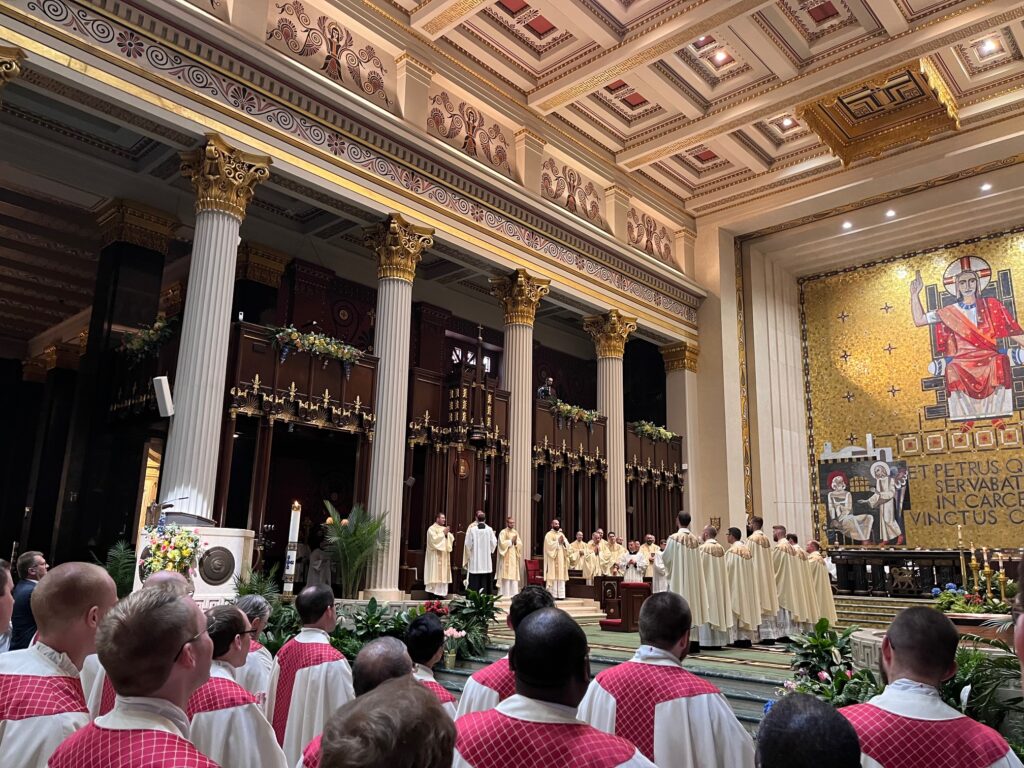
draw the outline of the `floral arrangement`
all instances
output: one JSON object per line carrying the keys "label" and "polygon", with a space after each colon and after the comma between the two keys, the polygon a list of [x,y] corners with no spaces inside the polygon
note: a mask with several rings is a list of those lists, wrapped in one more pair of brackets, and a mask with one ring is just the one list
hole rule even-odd
{"label": "floral arrangement", "polygon": [[444,630],[445,644],[445,648],[446,652],[451,653],[457,652],[465,640],[467,632],[452,626],[450,626]]}
{"label": "floral arrangement", "polygon": [[600,413],[595,410],[588,410],[578,406],[570,404],[556,398],[550,405],[551,412],[561,419],[570,419],[576,421],[581,421],[591,426],[600,416]]}
{"label": "floral arrangement", "polygon": [[133,362],[137,362],[149,357],[155,357],[158,353],[160,346],[168,340],[173,334],[173,320],[168,320],[164,314],[160,312],[151,326],[131,332],[127,332],[121,337],[120,351],[124,354]]}
{"label": "floral arrangement", "polygon": [[[943,589],[936,587],[932,589],[932,596],[936,599],[933,606],[944,613],[983,613],[1006,614],[1011,613],[1011,606],[997,598],[988,598],[975,592],[962,589],[953,583],[947,583]],[[1012,591],[1016,595],[1016,588]],[[1007,587],[1012,583],[1008,581]]]}
{"label": "floral arrangement", "polygon": [[636,422],[632,426],[634,431],[638,436],[655,441],[668,442],[679,435],[676,433],[672,432],[665,428],[648,421],[641,420]]}
{"label": "floral arrangement", "polygon": [[149,549],[149,556],[141,559],[139,564],[146,575],[163,570],[172,570],[190,577],[195,571],[194,566],[201,553],[201,538],[197,529],[186,528],[174,523],[168,523],[161,521],[155,526],[144,528],[143,535]]}
{"label": "floral arrangement", "polygon": [[282,363],[292,352],[304,352],[324,358],[324,367],[330,359],[336,359],[349,366],[357,362],[363,355],[360,350],[339,340],[319,332],[302,332],[292,326],[277,328],[270,328],[274,341],[279,348]]}
{"label": "floral arrangement", "polygon": [[447,617],[449,614],[449,609],[439,600],[425,601],[422,607],[423,609],[423,613],[432,613],[441,618]]}

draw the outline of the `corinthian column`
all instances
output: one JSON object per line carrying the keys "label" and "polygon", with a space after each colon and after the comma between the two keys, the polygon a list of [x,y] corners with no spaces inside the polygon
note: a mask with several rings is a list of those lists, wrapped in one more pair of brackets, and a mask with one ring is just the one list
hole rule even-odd
{"label": "corinthian column", "polygon": [[509,415],[509,436],[510,446],[507,514],[514,517],[524,546],[524,556],[527,560],[532,556],[531,473],[531,456],[533,401],[533,328],[537,306],[543,297],[549,293],[549,280],[533,277],[524,270],[517,269],[508,276],[490,279],[491,293],[499,299],[504,309],[505,356],[502,386],[510,392]]}
{"label": "corinthian column", "polygon": [[386,600],[402,599],[403,595],[398,589],[403,498],[404,458],[407,413],[412,287],[416,268],[424,250],[433,244],[433,228],[410,225],[399,214],[391,214],[384,222],[364,229],[364,242],[377,256],[379,281],[376,312],[375,351],[379,358],[376,382],[376,424],[369,483],[368,508],[372,514],[383,514],[391,535],[387,547],[377,557],[371,569],[366,595]]}
{"label": "corinthian column", "polygon": [[171,422],[162,482],[163,499],[174,500],[175,512],[211,519],[215,492],[221,423],[224,413],[224,392],[232,299],[240,226],[256,185],[269,178],[270,158],[236,150],[215,134],[208,134],[205,147],[182,154],[181,173],[191,181],[196,193],[196,222],[174,389],[175,414]]}
{"label": "corinthian column", "polygon": [[609,313],[584,318],[584,327],[594,340],[597,356],[597,404],[599,412],[607,417],[607,522],[609,531],[614,530],[618,536],[626,536],[625,440],[625,430],[623,406],[623,358],[625,343],[628,337],[637,327],[636,318],[628,317],[613,309]]}

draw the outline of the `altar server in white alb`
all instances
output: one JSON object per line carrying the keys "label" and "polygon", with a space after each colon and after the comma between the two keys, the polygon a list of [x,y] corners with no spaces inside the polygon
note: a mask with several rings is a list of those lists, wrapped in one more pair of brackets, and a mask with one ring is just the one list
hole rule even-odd
{"label": "altar server in white alb", "polygon": [[493,554],[497,546],[497,539],[494,531],[485,521],[484,511],[478,510],[475,517],[475,522],[466,532],[464,544],[464,565],[468,574],[468,588],[477,592],[489,594],[493,593],[494,573],[494,565]]}
{"label": "altar server in white alb", "polygon": [[623,577],[623,581],[630,582],[642,582],[649,563],[649,559],[641,553],[637,542],[629,542],[626,553],[621,556],[619,562],[619,569]]}
{"label": "altar server in white alb", "polygon": [[[515,676],[516,694],[504,700],[494,709],[467,714],[456,721],[457,737],[453,768],[553,768],[557,766],[577,766],[589,768],[653,768],[653,764],[625,739],[602,732],[577,719],[577,708],[586,691],[589,677],[588,646],[585,633],[568,614],[554,607],[531,612],[519,625],[508,662]],[[641,687],[634,690],[637,697],[645,697],[646,691]]]}
{"label": "altar server in white alb", "polygon": [[[515,677],[509,666],[508,655],[473,673],[465,685],[459,699],[457,717],[473,712],[490,710],[515,693]],[[514,633],[523,619],[535,611],[554,606],[554,601],[548,591],[536,585],[528,585],[512,599],[507,616],[507,625]]]}
{"label": "altar server in white alb", "polygon": [[258,640],[262,631],[266,626],[271,612],[271,606],[265,598],[259,595],[245,595],[237,600],[235,604],[246,616],[250,623],[249,650],[243,666],[235,670],[235,678],[238,683],[256,697],[261,706],[265,706],[273,664],[273,656]]}
{"label": "altar server in white alb", "polygon": [[725,698],[714,685],[684,669],[682,663],[690,647],[691,614],[685,600],[673,591],[653,595],[643,603],[639,619],[641,644],[631,660],[601,672],[592,682],[579,708],[578,718],[601,730],[624,738],[636,745],[640,752],[657,765],[678,768],[752,768],[754,764],[754,746],[751,738],[735,716]]}
{"label": "altar server in white alb", "polygon": [[445,514],[438,514],[435,523],[428,528],[424,566],[424,582],[426,591],[441,598],[447,597],[452,577],[451,558],[454,542],[454,536],[447,525]]}
{"label": "altar server in white alb", "polygon": [[[44,766],[55,750],[67,737],[88,724],[89,716],[80,679],[80,670],[86,656],[95,651],[95,637],[100,620],[117,601],[115,585],[104,569],[90,564],[75,562],[55,566],[36,587],[31,596],[31,607],[37,626],[37,641],[28,648],[0,654],[0,765],[4,768],[34,768]],[[0,568],[0,594],[8,594],[12,588],[10,572]]]}
{"label": "altar server in white alb", "polygon": [[185,710],[191,721],[190,739],[200,751],[224,768],[248,768],[259,765],[263,768],[290,768],[272,728],[254,696],[235,681],[234,675],[244,664],[249,652],[249,639],[252,628],[245,614],[235,606],[221,605],[207,611],[207,631],[213,643],[213,657],[209,680],[192,695]]}
{"label": "altar server in white alb", "polygon": [[304,625],[298,635],[284,644],[275,658],[267,703],[267,716],[283,749],[289,765],[294,765],[300,760],[304,747],[323,730],[324,724],[337,708],[354,697],[351,670],[345,656],[331,646],[329,634],[337,625],[333,592],[324,584],[302,589],[294,604]]}
{"label": "altar server in white alb", "polygon": [[883,693],[864,703],[845,707],[839,710],[852,724],[859,738],[862,768],[888,768],[892,766],[939,768],[1020,768],[1022,763],[997,731],[966,716],[944,702],[939,690],[941,684],[956,673],[956,652],[960,638],[956,628],[946,616],[930,607],[920,606],[902,610],[889,626],[881,647],[881,666],[889,683]]}

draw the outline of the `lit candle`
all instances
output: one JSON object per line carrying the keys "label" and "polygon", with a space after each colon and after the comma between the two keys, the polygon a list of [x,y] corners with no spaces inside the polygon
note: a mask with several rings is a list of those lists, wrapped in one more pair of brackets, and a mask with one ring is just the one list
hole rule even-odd
{"label": "lit candle", "polygon": [[296,567],[297,546],[302,507],[297,499],[292,504],[285,567],[283,595],[291,596],[293,592]]}
{"label": "lit candle", "polygon": [[989,565],[989,550],[987,546],[983,546],[982,549],[984,562],[986,566]]}

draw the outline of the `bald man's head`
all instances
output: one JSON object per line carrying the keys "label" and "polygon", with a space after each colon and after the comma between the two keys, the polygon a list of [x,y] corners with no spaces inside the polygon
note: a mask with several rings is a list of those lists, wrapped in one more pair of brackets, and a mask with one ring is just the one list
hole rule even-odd
{"label": "bald man's head", "polygon": [[374,689],[386,680],[412,675],[413,663],[405,644],[397,638],[386,636],[372,640],[361,649],[354,660],[353,675],[353,688],[356,696],[360,696]]}
{"label": "bald man's head", "polygon": [[509,665],[515,674],[517,692],[541,700],[577,706],[585,693],[589,680],[588,644],[584,630],[566,613],[556,608],[546,608],[531,613],[520,622],[516,629],[515,643],[509,653]]}
{"label": "bald man's head", "polygon": [[117,601],[116,585],[103,567],[83,562],[69,562],[57,566],[48,571],[47,578],[39,582],[31,596],[31,609],[41,636],[59,635],[67,630],[70,625],[80,621],[94,608],[98,610],[97,623]]}
{"label": "bald man's head", "polygon": [[192,588],[188,581],[183,574],[170,570],[161,570],[152,573],[148,576],[143,585],[144,588],[158,588],[180,596],[188,595],[192,593]]}

